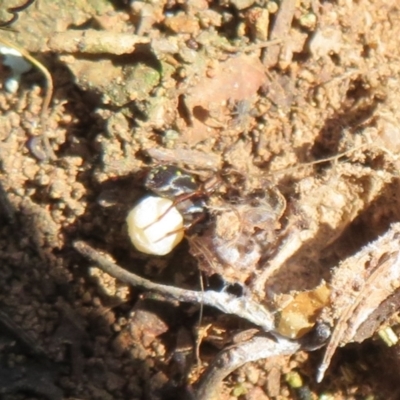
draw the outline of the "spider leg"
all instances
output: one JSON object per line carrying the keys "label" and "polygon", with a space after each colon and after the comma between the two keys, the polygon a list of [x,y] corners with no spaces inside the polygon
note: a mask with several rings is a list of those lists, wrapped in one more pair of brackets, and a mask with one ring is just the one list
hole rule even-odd
{"label": "spider leg", "polygon": [[[160,215],[158,216],[156,220],[151,223],[143,228],[144,230],[147,229],[155,223],[159,221],[163,218],[164,218],[167,213],[174,207],[175,207],[186,200],[188,200],[194,197],[198,197],[202,194],[201,191],[194,191],[196,192],[185,193],[176,197],[173,201],[171,205]],[[192,223],[189,225],[193,225]]]}

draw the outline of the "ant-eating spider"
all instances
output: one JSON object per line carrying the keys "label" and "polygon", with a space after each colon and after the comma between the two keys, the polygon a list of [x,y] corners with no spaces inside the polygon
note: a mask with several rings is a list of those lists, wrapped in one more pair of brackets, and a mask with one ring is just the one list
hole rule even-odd
{"label": "ant-eating spider", "polygon": [[155,255],[165,255],[178,245],[183,238],[185,232],[195,233],[200,231],[202,227],[199,223],[207,220],[208,214],[206,203],[206,198],[215,188],[217,180],[213,179],[201,184],[189,173],[180,168],[170,165],[165,165],[150,169],[146,177],[144,187],[153,194],[145,197],[129,212],[127,220],[129,235],[134,246],[142,252]]}
{"label": "ant-eating spider", "polygon": [[[205,226],[199,222],[207,221],[209,215],[206,203],[207,198],[221,182],[222,177],[215,176],[201,184],[193,175],[178,167],[171,165],[163,165],[151,169],[146,176],[144,187],[153,194],[144,198],[132,209],[128,215],[127,220],[129,235],[135,247],[142,252],[154,255],[164,255],[170,253],[180,242],[183,238],[185,233],[198,233]],[[286,208],[285,198],[276,190],[272,190],[274,200],[271,205],[269,197],[263,188],[261,192],[263,198],[259,199],[260,205],[251,203],[258,198],[257,191],[249,193],[243,199],[240,193],[244,176],[239,173],[236,177],[232,170],[230,175],[234,183],[228,184],[228,204],[233,202],[237,196],[236,206],[232,207],[230,215],[222,216],[217,227],[216,237],[212,241],[216,241],[221,234],[219,227],[224,231],[229,230],[227,234],[223,231],[221,243],[213,244],[214,249],[221,250],[224,255],[219,257],[225,260],[225,254],[229,254],[230,264],[237,263],[237,258],[243,260],[242,253],[251,254],[249,247],[253,246],[253,240],[255,236],[261,236],[260,242],[264,243],[269,240],[268,233],[273,230]],[[328,161],[335,160],[347,154],[352,149],[336,156],[301,165],[313,165]],[[236,253],[232,249],[232,242],[243,250],[237,249]],[[236,260],[231,260],[232,254],[238,254]],[[275,173],[291,170],[286,169]],[[239,189],[239,195],[234,193]]]}

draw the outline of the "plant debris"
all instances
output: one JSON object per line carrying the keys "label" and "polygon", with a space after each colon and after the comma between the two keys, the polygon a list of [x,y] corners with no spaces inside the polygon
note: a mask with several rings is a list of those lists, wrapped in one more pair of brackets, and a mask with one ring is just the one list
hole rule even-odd
{"label": "plant debris", "polygon": [[[0,9],[2,43],[35,67],[20,76],[15,93],[4,90],[13,73],[6,58],[1,65],[0,120],[0,212],[1,304],[0,368],[8,371],[0,392],[6,397],[24,399],[32,395],[50,398],[137,399],[198,398],[202,399],[323,397],[354,399],[362,397],[398,398],[399,297],[397,269],[400,212],[399,195],[399,58],[400,10],[396,1],[333,2],[228,0],[224,1],[81,2],[27,1],[12,0]],[[164,257],[141,253],[131,244],[126,223],[128,212],[150,193],[145,177],[149,170],[170,165],[185,176],[194,177],[204,219],[195,229],[185,229],[183,241]],[[195,211],[193,192],[170,200],[183,211]]]}

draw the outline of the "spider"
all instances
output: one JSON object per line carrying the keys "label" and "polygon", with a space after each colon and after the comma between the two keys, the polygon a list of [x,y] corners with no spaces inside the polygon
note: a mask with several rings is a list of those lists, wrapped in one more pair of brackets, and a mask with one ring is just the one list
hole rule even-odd
{"label": "spider", "polygon": [[212,179],[203,184],[198,183],[194,176],[180,168],[170,165],[154,167],[147,174],[144,185],[151,195],[144,198],[129,212],[127,220],[129,235],[134,246],[140,251],[148,254],[159,255],[168,254],[183,238],[185,233],[199,233],[203,227],[208,218],[208,213],[206,205],[206,198],[214,189],[217,181]]}

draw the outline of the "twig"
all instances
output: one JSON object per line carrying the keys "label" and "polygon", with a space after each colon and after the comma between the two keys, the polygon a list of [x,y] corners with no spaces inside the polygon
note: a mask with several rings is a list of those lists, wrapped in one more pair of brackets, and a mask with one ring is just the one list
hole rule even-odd
{"label": "twig", "polygon": [[243,51],[244,52],[251,52],[260,49],[262,49],[277,45],[282,43],[284,40],[280,38],[276,38],[276,39],[254,43],[247,45],[232,46],[226,45],[221,45],[222,50],[226,51],[227,52],[234,53]]}
{"label": "twig", "polygon": [[343,157],[344,157],[354,152],[362,149],[367,148],[372,145],[366,143],[361,145],[351,148],[341,153],[328,157],[304,163],[299,164],[291,167],[287,167],[275,170],[270,171],[270,175],[276,175],[289,173],[298,170],[298,169],[316,165],[332,161],[336,161]]}
{"label": "twig", "polygon": [[99,31],[92,29],[87,29],[83,31],[73,30],[53,34],[48,41],[48,45],[52,52],[61,53],[108,54],[120,55],[125,54],[131,54],[135,49],[136,45],[147,44],[150,42],[150,38],[129,33],[118,33],[106,31]]}
{"label": "twig", "polygon": [[225,377],[246,363],[280,355],[289,355],[293,354],[300,349],[300,343],[283,338],[278,339],[274,338],[257,336],[249,340],[224,350],[219,353],[202,376],[196,386],[197,388],[195,395],[196,400],[211,400],[220,398],[220,385]]}
{"label": "twig", "polygon": [[84,242],[78,241],[74,243],[75,249],[85,257],[95,262],[99,268],[120,280],[133,286],[137,286],[149,290],[161,293],[165,296],[177,301],[208,305],[216,308],[227,314],[234,314],[260,327],[267,332],[274,331],[275,325],[273,315],[261,305],[250,297],[246,296],[237,297],[231,294],[224,292],[218,292],[209,290],[203,292],[183,289],[166,285],[158,284],[127,271],[113,262],[96,250]]}
{"label": "twig", "polygon": [[[272,27],[270,35],[271,42],[275,40],[283,38],[288,37],[294,15],[296,7],[296,0],[282,0],[280,3],[280,7]],[[280,46],[276,45],[269,48],[264,58],[263,62],[266,67],[270,67],[274,65],[278,62],[280,50]]]}
{"label": "twig", "polygon": [[[321,382],[333,356],[338,346],[343,345],[353,340],[359,328],[382,303],[400,287],[400,255],[399,251],[400,237],[400,223],[394,223],[381,237],[363,248],[353,256],[345,260],[339,267],[339,272],[346,271],[346,278],[350,283],[353,277],[349,271],[353,269],[358,287],[354,294],[349,298],[348,303],[342,310],[328,344],[324,357],[317,374],[317,382]],[[341,292],[346,288],[340,287],[336,290],[343,296]],[[361,286],[360,279],[365,280]],[[354,266],[359,267],[356,271]],[[331,285],[335,282],[334,278]]]}

